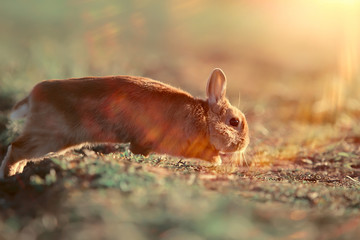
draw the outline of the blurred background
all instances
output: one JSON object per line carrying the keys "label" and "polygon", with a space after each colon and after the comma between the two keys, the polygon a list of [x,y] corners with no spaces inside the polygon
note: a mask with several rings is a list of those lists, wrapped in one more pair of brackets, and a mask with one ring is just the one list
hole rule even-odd
{"label": "blurred background", "polygon": [[[199,97],[205,97],[205,85],[212,68],[221,67],[228,77],[228,96],[234,105],[240,106],[252,121],[269,122],[273,120],[298,121],[308,123],[336,123],[340,113],[345,124],[354,124],[359,117],[360,107],[359,95],[360,87],[360,2],[356,0],[232,0],[220,1],[188,0],[156,0],[101,1],[89,0],[35,0],[1,1],[0,8],[0,92],[2,109],[9,108],[8,102],[17,100],[25,95],[35,83],[46,79],[109,75],[140,75],[156,79],[182,88]],[[266,134],[267,126],[256,128]]]}
{"label": "blurred background", "polygon": [[[92,154],[85,158],[85,166],[74,167],[76,175],[64,170],[54,186],[42,191],[36,188],[28,194],[5,183],[0,190],[0,239],[6,239],[6,234],[13,233],[15,239],[34,239],[44,233],[39,239],[69,238],[88,239],[95,236],[125,236],[129,239],[149,239],[136,237],[148,233],[156,239],[221,239],[251,238],[255,239],[307,239],[346,238],[342,233],[356,229],[359,221],[348,217],[351,212],[358,214],[359,202],[358,185],[359,181],[360,101],[360,0],[354,0],[147,0],[0,0],[0,161],[17,128],[7,118],[12,105],[26,95],[36,83],[43,80],[106,75],[138,75],[153,78],[183,89],[198,97],[205,97],[205,86],[210,73],[216,67],[223,68],[228,78],[227,95],[233,104],[243,110],[249,122],[251,143],[246,153],[248,161],[255,163],[254,169],[264,171],[263,175],[253,171],[246,175],[244,170],[225,178],[188,169],[189,165],[179,161],[176,168],[153,167],[149,173],[146,162],[143,169],[120,158],[119,163],[114,162],[113,155],[105,155],[106,159],[118,165],[111,165],[106,161],[99,165],[94,164]],[[90,174],[90,166],[95,168],[110,181],[123,181],[125,186],[134,186],[131,191],[110,187],[94,187],[86,171]],[[307,205],[311,213],[322,208],[327,213],[317,218],[295,209]],[[283,168],[287,164],[296,170],[289,172],[266,172],[267,166]],[[54,214],[42,214],[47,205],[54,209]],[[297,172],[299,164],[308,168]],[[205,238],[200,238],[190,233],[199,233]],[[327,217],[330,212],[336,214],[331,218]],[[326,235],[315,235],[322,230]],[[267,205],[274,200],[277,205]]]}

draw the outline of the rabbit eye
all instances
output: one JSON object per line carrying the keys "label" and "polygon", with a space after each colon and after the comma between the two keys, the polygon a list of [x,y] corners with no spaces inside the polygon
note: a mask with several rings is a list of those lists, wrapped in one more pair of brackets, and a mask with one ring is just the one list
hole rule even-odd
{"label": "rabbit eye", "polygon": [[240,122],[238,118],[231,118],[230,121],[230,125],[236,127],[238,126]]}

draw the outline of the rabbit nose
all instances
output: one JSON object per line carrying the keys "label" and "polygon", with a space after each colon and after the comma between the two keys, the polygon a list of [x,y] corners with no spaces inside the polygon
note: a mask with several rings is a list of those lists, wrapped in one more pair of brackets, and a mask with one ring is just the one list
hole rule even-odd
{"label": "rabbit nose", "polygon": [[242,136],[244,137],[240,137],[239,142],[236,143],[236,149],[244,149],[248,146],[249,142],[249,137],[247,136]]}

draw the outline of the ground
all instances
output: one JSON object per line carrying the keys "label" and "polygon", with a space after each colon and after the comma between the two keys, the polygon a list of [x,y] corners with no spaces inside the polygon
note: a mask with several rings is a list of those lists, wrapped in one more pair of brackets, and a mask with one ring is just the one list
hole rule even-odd
{"label": "ground", "polygon": [[245,113],[250,129],[250,144],[246,152],[247,164],[241,167],[211,167],[204,161],[152,154],[147,157],[132,154],[126,144],[107,145],[103,144],[76,148],[58,156],[46,156],[43,161],[28,164],[22,173],[0,181],[0,240],[5,239],[357,239],[360,234],[360,92],[358,30],[359,4],[354,1],[311,1],[311,5],[302,1],[273,1],[271,5],[260,1],[180,1],[134,1],[36,0],[31,8],[13,1],[2,2],[0,9],[0,27],[5,34],[0,35],[0,162],[6,152],[6,148],[21,130],[21,123],[8,120],[11,107],[25,96],[41,80],[77,77],[125,74],[150,77],[183,89],[198,97],[204,97],[206,80],[214,67],[223,68],[228,78],[227,96],[232,104],[238,107]]}

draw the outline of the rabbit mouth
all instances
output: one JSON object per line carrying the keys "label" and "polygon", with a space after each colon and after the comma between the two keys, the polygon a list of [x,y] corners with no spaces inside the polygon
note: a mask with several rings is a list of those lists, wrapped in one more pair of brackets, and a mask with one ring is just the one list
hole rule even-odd
{"label": "rabbit mouth", "polygon": [[237,150],[239,151],[219,151],[220,155],[232,155],[244,152],[241,150]]}
{"label": "rabbit mouth", "polygon": [[219,155],[222,160],[222,164],[228,165],[228,164],[232,163],[234,158],[239,158],[237,157],[241,154],[240,151],[221,151],[220,150]]}
{"label": "rabbit mouth", "polygon": [[247,145],[246,143],[242,142],[240,143],[231,149],[227,150],[229,151],[223,150],[221,151],[220,149],[219,153],[222,155],[229,155],[238,154],[242,154],[246,151]]}
{"label": "rabbit mouth", "polygon": [[245,154],[245,150],[239,150],[237,151],[229,151],[223,152],[225,151],[220,151],[219,154],[222,160],[222,163],[226,165],[228,164],[232,165],[245,166],[249,167],[250,165],[247,160]]}

